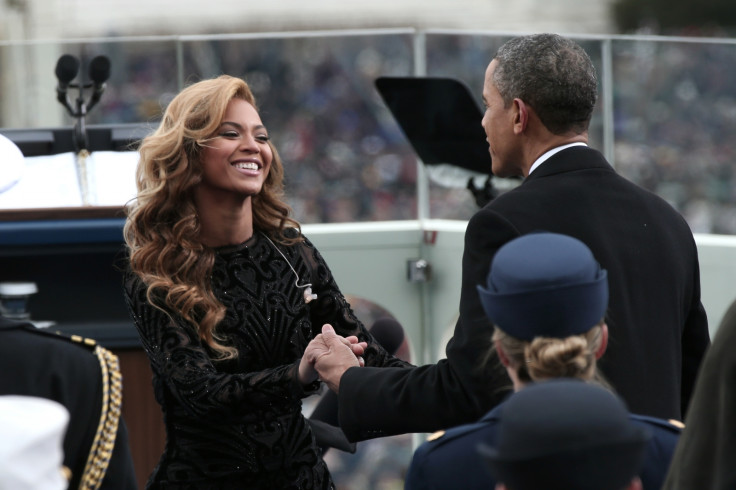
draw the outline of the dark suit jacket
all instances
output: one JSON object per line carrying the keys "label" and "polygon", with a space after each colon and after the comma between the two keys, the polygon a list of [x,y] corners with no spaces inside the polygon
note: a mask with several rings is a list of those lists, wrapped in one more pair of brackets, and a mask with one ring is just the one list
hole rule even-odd
{"label": "dark suit jacket", "polygon": [[[481,443],[491,447],[495,446],[497,442],[501,405],[492,410],[476,423],[464,425],[431,435],[428,441],[419,446],[413,456],[405,481],[405,490],[440,490],[457,488],[460,481],[464,490],[484,490],[493,489],[496,483],[477,447]],[[660,490],[666,475],[681,432],[681,428],[665,420],[631,414],[630,418],[634,425],[644,428],[651,436],[647,446],[640,476],[644,490]]]}
{"label": "dark suit jacket", "polygon": [[699,262],[693,236],[684,219],[665,201],[618,175],[597,150],[579,146],[560,151],[539,167],[518,187],[494,199],[471,218],[466,229],[459,316],[453,336],[446,348],[446,360],[412,369],[350,368],[341,379],[339,397],[340,424],[351,441],[406,432],[429,432],[476,420],[501,401],[508,378],[498,366],[489,365],[479,368],[489,349],[492,328],[481,307],[476,286],[485,283],[491,260],[500,246],[523,234],[542,230],[572,235],[587,244],[603,267],[609,271],[610,299],[606,317],[610,333],[609,348],[598,365],[633,412],[668,419],[681,419],[692,390],[696,373],[709,342],[706,316],[700,300]]}
{"label": "dark suit jacket", "polygon": [[[41,397],[59,402],[70,412],[70,418],[63,444],[64,454],[64,464],[73,472],[69,488],[78,488],[100,420],[102,401],[102,374],[99,360],[89,347],[73,341],[68,337],[37,328],[30,323],[13,321],[0,316],[0,395],[20,395]],[[137,486],[125,425],[121,417],[111,459],[100,489],[136,490]]]}

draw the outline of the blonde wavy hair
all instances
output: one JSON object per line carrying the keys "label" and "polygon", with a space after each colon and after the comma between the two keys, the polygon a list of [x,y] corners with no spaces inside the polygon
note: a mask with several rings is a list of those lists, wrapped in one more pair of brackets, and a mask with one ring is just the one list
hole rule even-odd
{"label": "blonde wavy hair", "polygon": [[[128,250],[131,270],[146,284],[148,302],[170,315],[175,314],[194,325],[203,341],[214,351],[216,360],[237,358],[237,350],[223,344],[216,327],[225,315],[225,307],[214,295],[209,278],[215,261],[215,252],[203,244],[200,237],[200,225],[193,197],[195,188],[202,179],[201,153],[203,148],[216,133],[231,99],[242,99],[257,108],[254,97],[246,82],[238,78],[224,75],[195,83],[182,90],[168,105],[158,128],[143,140],[139,150],[140,158],[136,173],[137,197],[126,208],[127,219],[124,228],[124,236]],[[287,237],[284,232],[287,227],[300,229],[299,224],[290,217],[291,209],[283,200],[283,165],[274,146],[269,141],[273,154],[273,161],[260,193],[252,197],[253,226],[281,243],[294,243],[302,238]]]}
{"label": "blonde wavy hair", "polygon": [[517,370],[519,381],[528,382],[560,378],[576,378],[588,381],[594,381],[604,386],[609,387],[608,383],[597,369],[597,361],[596,354],[600,348],[603,340],[603,320],[585,333],[564,338],[537,337],[530,341],[521,340],[510,335],[497,327],[494,328],[493,341],[498,342],[512,365]]}

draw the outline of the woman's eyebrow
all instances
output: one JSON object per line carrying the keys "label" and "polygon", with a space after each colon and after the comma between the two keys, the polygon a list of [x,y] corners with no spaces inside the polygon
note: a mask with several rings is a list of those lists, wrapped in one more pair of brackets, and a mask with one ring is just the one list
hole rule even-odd
{"label": "woman's eyebrow", "polygon": [[[240,124],[236,122],[228,121],[223,121],[220,126],[220,127],[225,126],[232,126],[238,129],[242,130],[243,126]],[[255,130],[262,129],[266,129],[266,127],[262,124],[260,124],[255,126],[254,127]]]}

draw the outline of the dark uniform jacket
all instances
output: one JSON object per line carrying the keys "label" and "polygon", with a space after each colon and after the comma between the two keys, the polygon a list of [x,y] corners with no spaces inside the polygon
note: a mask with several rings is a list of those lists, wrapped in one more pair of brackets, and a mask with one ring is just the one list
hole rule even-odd
{"label": "dark uniform jacket", "polygon": [[[0,395],[20,395],[41,397],[57,401],[69,411],[70,417],[63,445],[65,466],[71,471],[70,489],[77,489],[83,481],[85,488],[118,489],[133,490],[137,488],[126,428],[119,413],[122,388],[116,357],[87,339],[74,338],[37,328],[30,323],[12,321],[0,315]],[[100,437],[96,438],[102,415],[106,415]],[[114,448],[105,448],[108,441],[114,441]],[[85,469],[91,456],[93,463],[85,473]],[[103,394],[107,392],[107,403],[103,405]],[[106,365],[104,377],[101,361]]]}
{"label": "dark uniform jacket", "polygon": [[[482,443],[491,447],[495,446],[497,439],[501,405],[492,410],[476,423],[464,425],[431,435],[426,442],[418,447],[414,454],[405,482],[405,490],[446,490],[458,488],[458,482],[462,482],[462,489],[467,490],[486,490],[495,488],[496,482],[489,471],[483,458],[477,451],[478,445]],[[647,430],[652,436],[647,446],[645,459],[640,476],[644,490],[660,490],[672,458],[681,430],[681,425],[648,416],[630,415],[631,420],[634,424]]]}
{"label": "dark uniform jacket", "polygon": [[633,412],[668,419],[682,420],[682,413],[689,400],[698,368],[709,341],[706,316],[701,302],[698,254],[692,233],[684,220],[667,202],[618,175],[598,151],[578,145],[558,152],[536,169],[520,186],[499,196],[474,215],[468,223],[465,238],[459,318],[446,349],[446,358],[435,364],[410,369],[350,368],[341,379],[339,395],[339,423],[351,441],[406,432],[429,432],[475,421],[503,399],[511,387],[506,373],[493,361],[480,368],[490,348],[492,328],[481,307],[476,286],[485,283],[491,260],[500,246],[520,235],[536,231],[548,231],[570,235],[584,242],[608,273],[610,290],[609,310],[606,316],[610,334],[608,349],[599,367]]}

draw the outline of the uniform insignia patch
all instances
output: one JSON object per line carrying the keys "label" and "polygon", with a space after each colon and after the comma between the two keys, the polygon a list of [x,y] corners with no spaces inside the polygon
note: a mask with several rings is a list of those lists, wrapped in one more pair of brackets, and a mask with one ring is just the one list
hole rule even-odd
{"label": "uniform insignia patch", "polygon": [[444,430],[440,430],[431,434],[427,437],[427,441],[433,441],[438,439],[444,436],[445,432]]}

